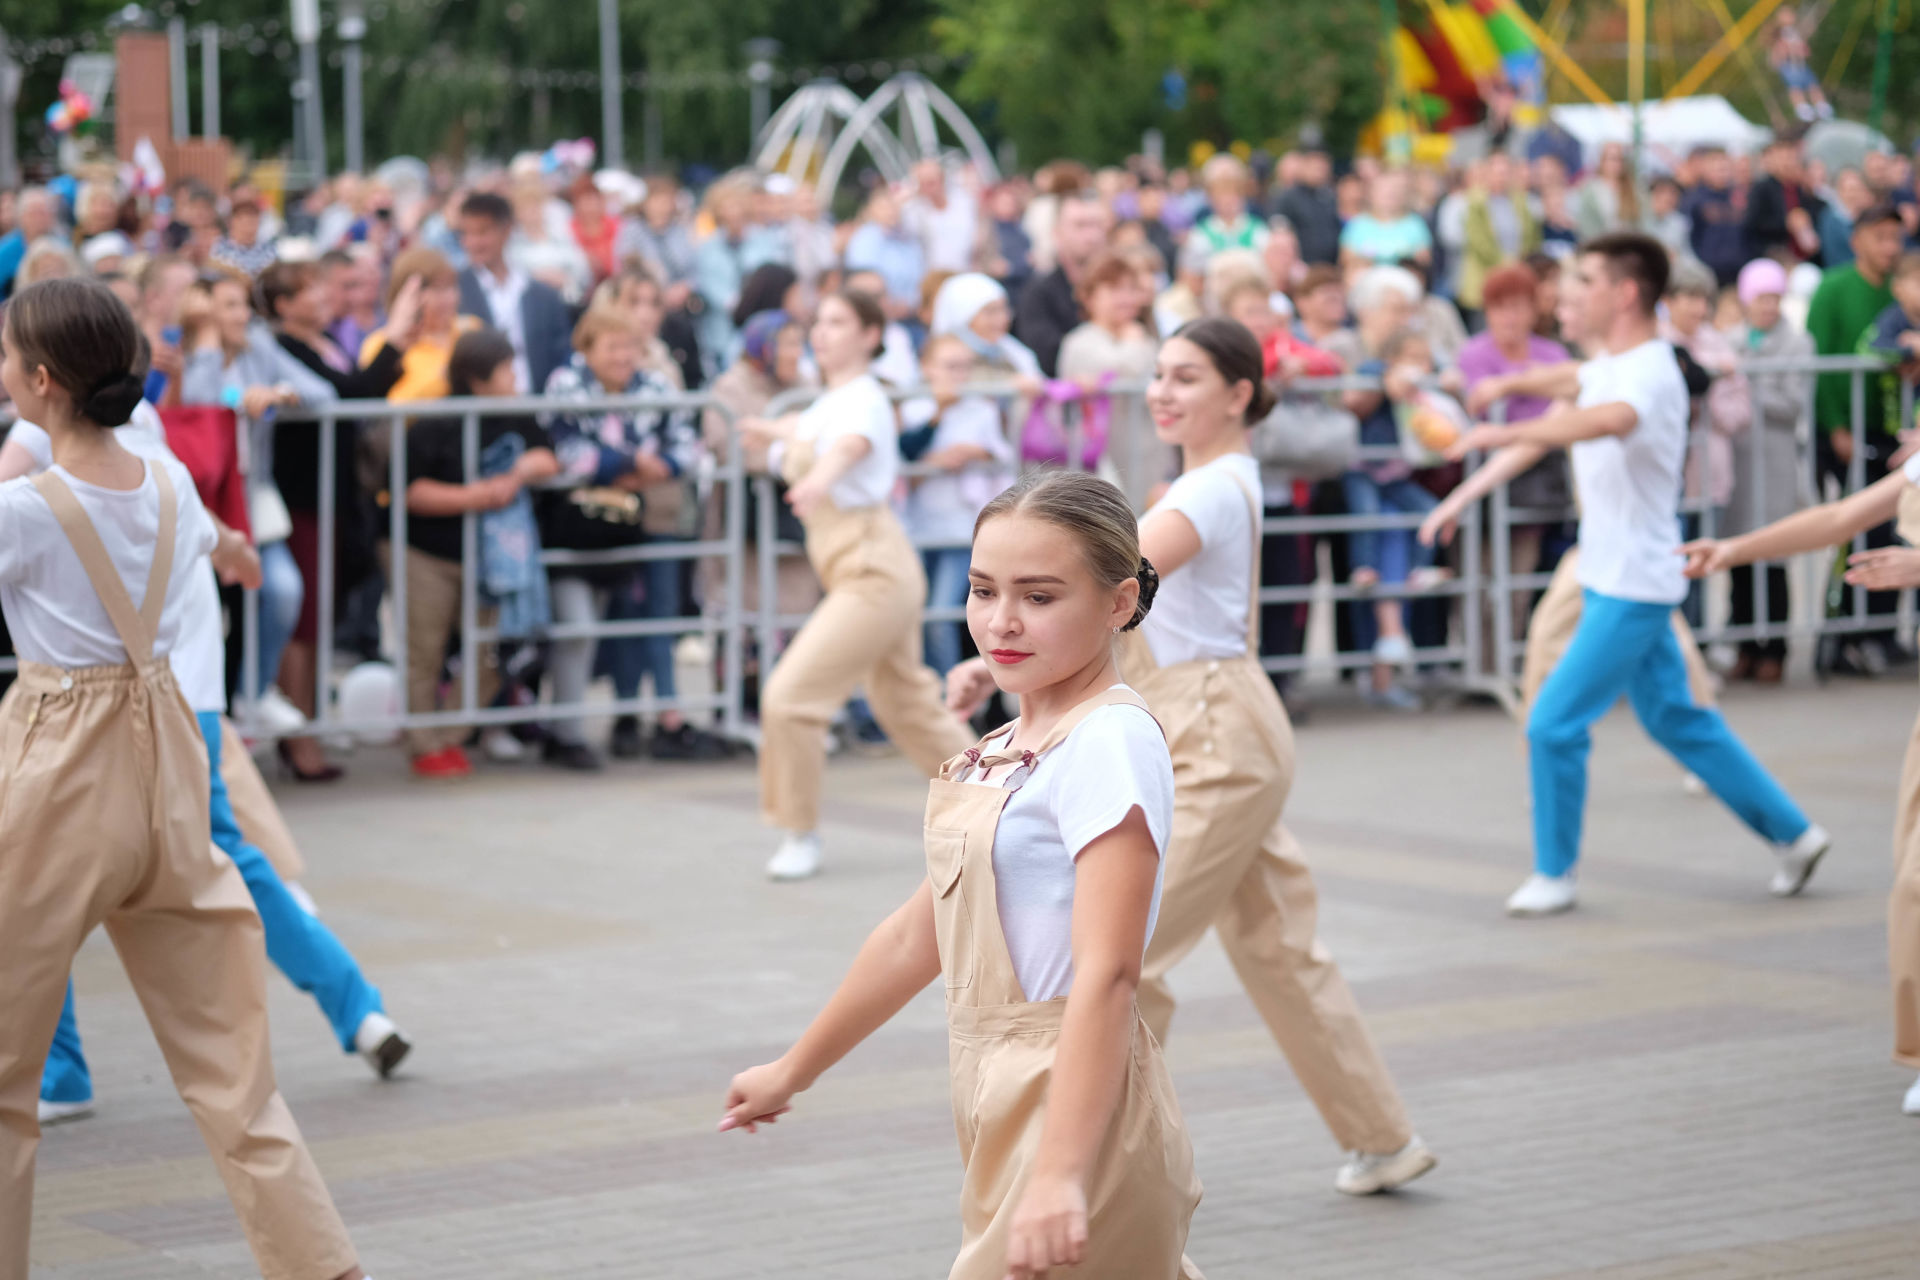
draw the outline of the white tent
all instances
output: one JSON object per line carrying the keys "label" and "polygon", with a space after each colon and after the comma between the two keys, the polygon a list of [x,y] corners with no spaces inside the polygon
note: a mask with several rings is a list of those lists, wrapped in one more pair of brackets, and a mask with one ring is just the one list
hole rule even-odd
{"label": "white tent", "polygon": [[[1719,145],[1738,155],[1755,152],[1771,137],[1771,130],[1748,121],[1722,96],[1706,95],[1663,102],[1648,102],[1641,108],[1642,134],[1650,169],[1669,170],[1692,149],[1704,145]],[[1580,142],[1590,165],[1603,145],[1612,141],[1631,146],[1633,135],[1633,112],[1626,104],[1607,106],[1581,103],[1555,106],[1551,110],[1552,119]]]}

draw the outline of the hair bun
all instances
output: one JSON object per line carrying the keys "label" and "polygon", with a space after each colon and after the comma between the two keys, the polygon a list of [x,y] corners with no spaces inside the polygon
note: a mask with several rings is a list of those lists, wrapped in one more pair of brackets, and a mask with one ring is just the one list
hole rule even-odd
{"label": "hair bun", "polygon": [[1139,585],[1139,593],[1133,616],[1122,630],[1130,631],[1140,626],[1147,616],[1160,586],[1160,576],[1149,560],[1143,554],[1140,558],[1136,575]]}
{"label": "hair bun", "polygon": [[117,427],[125,424],[144,395],[143,381],[129,371],[109,378],[94,388],[80,408],[87,419],[102,427]]}
{"label": "hair bun", "polygon": [[1263,378],[1254,381],[1254,390],[1245,414],[1246,421],[1251,425],[1256,425],[1266,419],[1274,410],[1279,400],[1272,384]]}

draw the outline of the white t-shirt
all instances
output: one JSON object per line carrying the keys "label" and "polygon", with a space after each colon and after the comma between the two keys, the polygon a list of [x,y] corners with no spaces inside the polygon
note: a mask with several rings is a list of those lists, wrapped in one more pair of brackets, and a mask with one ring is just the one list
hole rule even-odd
{"label": "white t-shirt", "polygon": [[[1024,785],[1006,802],[997,829],[993,854],[1000,923],[1017,977],[1029,1002],[1066,997],[1073,982],[1071,932],[1076,860],[1086,847],[1121,824],[1135,808],[1141,809],[1161,864],[1157,871],[1146,935],[1150,940],[1159,909],[1165,856],[1172,821],[1174,786],[1170,755],[1160,727],[1144,709],[1113,704],[1093,711],[1055,748],[1042,757]],[[974,784],[1000,787],[1015,770],[1002,767],[993,779]]]}
{"label": "white t-shirt", "polygon": [[[30,479],[22,477],[0,485],[0,599],[20,659],[67,669],[125,663],[127,653],[77,554],[53,513]],[[152,462],[140,487],[130,491],[102,489],[55,467],[89,517],[137,608],[143,603],[158,531],[159,495],[150,467],[167,466],[176,491],[178,507],[174,561],[154,648],[156,656],[170,657],[182,644],[196,575],[218,538],[185,468],[176,462]]]}
{"label": "white t-shirt", "polygon": [[[928,456],[954,446],[972,446],[986,450],[993,461],[971,463],[958,472],[945,472],[919,479],[906,500],[906,523],[910,533],[922,539],[970,540],[979,511],[1013,481],[1017,454],[1007,436],[998,405],[982,396],[967,396],[950,406],[941,416],[928,450]],[[909,426],[920,426],[931,418],[935,402],[929,399],[903,405],[903,417]]]}
{"label": "white t-shirt", "polygon": [[[210,563],[199,566],[190,573],[179,642],[168,656],[178,684],[193,711],[224,714],[227,709],[225,678],[225,635],[216,575]],[[115,430],[115,439],[124,447],[141,458],[170,461],[177,467],[181,466],[168,447],[161,418],[151,404],[142,400],[127,424]],[[33,423],[19,421],[10,429],[5,440],[18,443],[34,458],[36,472],[52,467],[51,441],[44,430]],[[138,588],[144,591],[144,578]]]}
{"label": "white t-shirt", "polygon": [[1581,508],[1579,578],[1582,586],[1599,594],[1637,602],[1675,604],[1686,598],[1687,586],[1678,546],[1677,510],[1681,494],[1690,412],[1688,392],[1671,345],[1656,338],[1619,354],[1599,356],[1580,366],[1580,408],[1625,402],[1638,418],[1630,434],[1577,442],[1569,450]]}
{"label": "white t-shirt", "polygon": [[1903,474],[1908,483],[1914,485],[1920,485],[1920,453],[1917,453],[1903,464]]}
{"label": "white t-shirt", "polygon": [[894,408],[876,379],[870,374],[863,374],[825,393],[799,416],[797,439],[813,443],[817,453],[824,453],[833,442],[846,435],[865,436],[872,446],[869,453],[836,482],[829,493],[835,505],[843,509],[859,509],[885,503],[890,497],[897,478],[899,465],[898,429]]}
{"label": "white t-shirt", "polygon": [[1193,660],[1230,658],[1245,655],[1254,570],[1254,514],[1248,495],[1260,493],[1259,465],[1253,456],[1234,452],[1180,476],[1149,513],[1170,509],[1184,514],[1201,537],[1201,551],[1189,562],[1164,577],[1152,608],[1141,628],[1159,666],[1165,667]]}

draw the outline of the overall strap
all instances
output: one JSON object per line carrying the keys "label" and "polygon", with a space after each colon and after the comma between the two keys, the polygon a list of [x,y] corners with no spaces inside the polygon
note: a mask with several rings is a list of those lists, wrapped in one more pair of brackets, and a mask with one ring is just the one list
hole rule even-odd
{"label": "overall strap", "polygon": [[1248,501],[1252,517],[1249,602],[1246,633],[1247,654],[1257,659],[1259,655],[1259,643],[1261,571],[1262,528],[1264,517],[1264,508],[1258,497],[1242,478],[1237,475],[1232,477]]}
{"label": "overall strap", "polygon": [[[990,770],[1003,764],[1019,762],[1029,773],[1040,757],[1058,745],[1093,712],[1106,706],[1117,705],[1134,706],[1151,713],[1145,701],[1131,688],[1120,686],[1106,689],[1070,709],[1053,727],[1037,747],[1015,751],[1010,745],[1020,722],[1016,720],[943,766],[941,777],[953,781],[963,781],[976,769]],[[1024,776],[1017,779],[1007,790],[1016,790],[1025,780]],[[987,744],[1005,735],[1000,746],[989,748]]]}
{"label": "overall strap", "polygon": [[143,603],[137,611],[121,578],[89,517],[67,484],[51,470],[35,476],[32,483],[46,501],[67,536],[118,633],[132,663],[141,667],[152,661],[152,650],[168,589],[176,535],[177,498],[165,468],[148,463],[159,493],[159,526],[154,558]]}

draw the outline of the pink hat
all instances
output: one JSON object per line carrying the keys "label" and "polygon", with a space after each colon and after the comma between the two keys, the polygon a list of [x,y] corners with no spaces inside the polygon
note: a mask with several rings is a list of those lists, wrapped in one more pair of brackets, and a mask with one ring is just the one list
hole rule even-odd
{"label": "pink hat", "polygon": [[1784,295],[1787,287],[1787,276],[1784,268],[1775,259],[1761,258],[1750,262],[1740,271],[1737,281],[1737,292],[1741,304],[1751,304],[1755,298],[1765,294]]}

